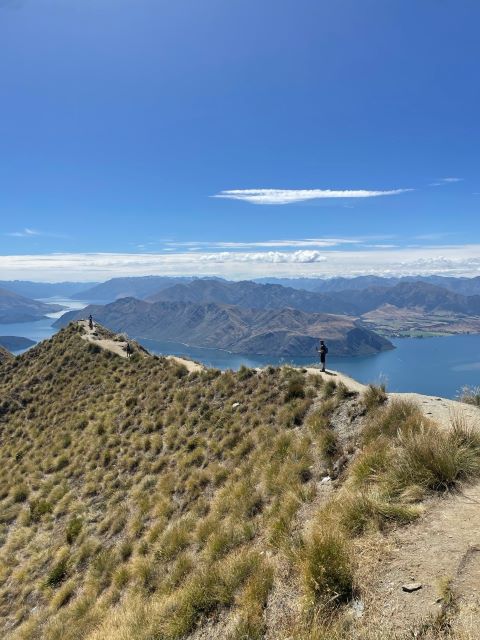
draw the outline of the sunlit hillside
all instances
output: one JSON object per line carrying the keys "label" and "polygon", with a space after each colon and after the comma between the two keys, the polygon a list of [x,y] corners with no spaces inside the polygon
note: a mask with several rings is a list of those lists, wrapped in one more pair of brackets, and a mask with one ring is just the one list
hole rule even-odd
{"label": "sunlit hillside", "polygon": [[[189,373],[183,365],[135,350],[130,360],[82,340],[83,326],[72,325],[24,355],[0,365],[0,623],[1,637],[18,640],[170,640],[183,638],[268,639],[391,638],[395,635],[378,627],[378,619],[354,615],[359,602],[369,602],[364,580],[367,570],[374,569],[389,533],[422,517],[426,503],[480,474],[480,440],[460,425],[446,433],[427,421],[415,406],[398,400],[388,403],[383,389],[372,387],[361,397],[330,378],[291,368],[243,369],[236,373],[208,370]],[[409,634],[423,629],[421,637],[446,637],[454,612],[445,587],[438,615],[422,621],[408,620]]]}

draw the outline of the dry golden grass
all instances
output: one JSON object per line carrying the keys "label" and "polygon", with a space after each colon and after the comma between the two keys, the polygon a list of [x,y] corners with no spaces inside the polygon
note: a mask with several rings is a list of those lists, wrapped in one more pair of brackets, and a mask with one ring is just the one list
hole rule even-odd
{"label": "dry golden grass", "polygon": [[[92,350],[79,336],[79,327],[72,326],[0,369],[0,635],[15,640],[171,640],[190,637],[209,627],[206,637],[245,640],[267,637],[319,640],[384,638],[377,629],[365,629],[353,637],[350,599],[362,589],[357,580],[359,538],[409,523],[421,514],[420,499],[479,475],[480,446],[477,437],[460,426],[442,435],[412,405],[384,401],[383,394],[374,388],[367,403],[363,398],[364,430],[359,436],[362,445],[326,503],[316,502],[322,471],[344,455],[342,441],[332,425],[332,417],[344,402],[356,403],[345,388],[295,369],[270,367],[260,372],[245,368],[236,373],[211,370],[189,374],[184,367],[167,359],[148,356],[126,360],[102,350]],[[268,608],[279,584],[286,581],[298,615],[287,626],[269,627]],[[424,637],[440,638],[442,631],[430,625]],[[224,624],[219,636],[215,624]]]}
{"label": "dry golden grass", "polygon": [[0,374],[0,487],[0,626],[3,636],[20,639],[121,638],[180,638],[220,611],[232,611],[233,637],[261,637],[265,626],[263,613],[274,578],[274,565],[266,553],[282,553],[298,508],[314,496],[314,482],[310,470],[317,446],[301,428],[319,383],[298,370],[269,368],[262,373],[243,368],[237,373],[210,370],[188,375],[174,362],[151,356],[127,361],[102,350],[93,350],[79,338],[79,327],[73,325],[16,360],[3,365]]}

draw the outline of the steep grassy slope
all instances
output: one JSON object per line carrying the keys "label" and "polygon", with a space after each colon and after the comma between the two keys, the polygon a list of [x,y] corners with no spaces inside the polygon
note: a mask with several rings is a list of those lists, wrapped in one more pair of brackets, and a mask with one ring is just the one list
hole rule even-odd
{"label": "steep grassy slope", "polygon": [[[0,607],[3,635],[19,638],[84,638],[115,603],[153,595],[169,609],[160,625],[165,637],[181,637],[206,615],[231,605],[239,612],[239,622],[262,626],[261,610],[271,586],[272,566],[265,554],[268,542],[278,546],[290,519],[305,500],[311,499],[310,470],[315,448],[310,438],[295,432],[310,404],[315,382],[289,372],[272,369],[259,374],[249,371],[221,374],[215,370],[187,377],[185,368],[155,357],[125,360],[80,341],[77,328],[70,327],[0,370],[1,421],[1,541],[2,545]],[[169,598],[177,592],[176,606]]]}
{"label": "steep grassy slope", "polygon": [[7,362],[7,361],[11,361],[13,359],[13,355],[4,347],[0,345],[0,365]]}
{"label": "steep grassy slope", "polygon": [[[0,635],[11,640],[147,640],[202,639],[245,640],[386,638],[373,620],[364,628],[351,604],[363,596],[358,569],[370,563],[369,534],[386,536],[391,529],[421,516],[421,501],[480,475],[480,439],[460,426],[450,433],[440,431],[413,406],[400,400],[386,404],[387,397],[381,389],[371,388],[362,399],[352,396],[343,385],[290,368],[225,372],[210,370],[188,374],[184,366],[140,352],[128,361],[80,338],[84,328],[75,324],[0,369]],[[446,609],[440,620],[411,624],[411,637],[446,637],[439,625],[447,619]]]}

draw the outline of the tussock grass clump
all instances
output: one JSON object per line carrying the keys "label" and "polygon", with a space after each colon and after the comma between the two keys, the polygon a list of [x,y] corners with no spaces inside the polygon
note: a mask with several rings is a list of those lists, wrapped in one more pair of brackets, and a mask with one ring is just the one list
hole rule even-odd
{"label": "tussock grass clump", "polygon": [[68,523],[66,530],[66,539],[69,544],[73,544],[78,537],[82,529],[83,523],[81,518],[75,515]]}
{"label": "tussock grass clump", "polygon": [[27,500],[29,493],[29,488],[24,485],[20,485],[16,487],[15,487],[12,492],[12,498],[15,503],[19,503],[24,502]]}
{"label": "tussock grass clump", "polygon": [[376,491],[354,491],[343,494],[341,504],[339,504],[339,519],[342,526],[352,536],[358,536],[369,530],[384,530],[389,526],[395,524],[405,525],[418,518],[421,512],[414,506],[397,502],[393,502]]}
{"label": "tussock grass clump", "polygon": [[350,472],[351,482],[358,487],[371,483],[380,483],[390,465],[393,452],[389,441],[385,438],[377,438],[376,442],[371,443],[365,447],[361,454],[353,463]]}
{"label": "tussock grass clump", "polygon": [[309,607],[319,604],[330,609],[352,598],[354,590],[354,569],[350,544],[342,530],[333,526],[323,526],[319,524],[311,533],[305,542],[300,555],[301,570]]}
{"label": "tussock grass clump", "polygon": [[443,492],[454,489],[461,483],[480,477],[480,435],[469,429],[460,421],[454,422],[450,430],[443,430],[433,423],[424,418],[417,406],[409,402],[394,400],[384,407],[379,408],[368,416],[363,435],[366,445],[352,465],[348,480],[338,502],[338,517],[344,527],[354,535],[358,535],[370,529],[382,530],[392,524],[406,524],[421,515],[419,509],[412,504],[423,499],[427,493]]}
{"label": "tussock grass clump", "polygon": [[469,429],[458,427],[448,431],[443,431],[434,426],[427,424],[415,431],[411,430],[400,433],[398,439],[398,448],[394,466],[390,471],[391,483],[405,488],[412,484],[418,485],[434,491],[444,491],[456,487],[460,482],[469,480],[480,476],[480,436]]}
{"label": "tussock grass clump", "polygon": [[450,430],[443,430],[423,417],[418,408],[410,403],[395,400],[387,407],[377,412],[367,424],[364,433],[364,439],[369,444],[353,466],[352,476],[358,483],[371,482],[384,485],[390,494],[398,495],[404,492],[421,489],[428,491],[444,491],[454,488],[462,481],[467,481],[480,476],[480,436],[460,422],[454,423]]}
{"label": "tussock grass clump", "polygon": [[369,442],[381,436],[391,439],[395,437],[400,431],[404,431],[410,430],[414,431],[421,427],[426,421],[418,406],[414,403],[410,401],[401,399],[394,399],[385,406],[367,416],[366,423],[362,434],[364,442]]}
{"label": "tussock grass clump", "polygon": [[342,382],[337,383],[336,391],[336,395],[339,400],[344,400],[354,395],[354,393],[348,389],[346,385]]}
{"label": "tussock grass clump", "polygon": [[469,404],[480,407],[480,386],[474,387],[470,387],[466,386],[461,389],[458,397],[460,401]]}
{"label": "tussock grass clump", "polygon": [[323,397],[326,398],[330,398],[335,394],[337,387],[336,381],[332,379],[328,379],[323,386]]}
{"label": "tussock grass clump", "polygon": [[337,434],[331,429],[325,427],[318,435],[318,439],[319,449],[324,458],[331,460],[341,452],[341,448]]}
{"label": "tussock grass clump", "polygon": [[367,411],[371,411],[386,403],[388,397],[386,392],[386,388],[384,384],[379,385],[369,384],[367,388],[364,392],[362,396],[362,402],[364,406]]}
{"label": "tussock grass clump", "polygon": [[305,381],[304,376],[297,374],[292,376],[288,382],[287,388],[285,394],[285,402],[287,403],[292,401],[292,400],[305,398]]}
{"label": "tussock grass clump", "polygon": [[55,562],[48,575],[46,580],[46,584],[51,587],[57,587],[66,579],[68,570],[68,562],[69,558],[68,551],[65,550],[60,552],[59,556]]}

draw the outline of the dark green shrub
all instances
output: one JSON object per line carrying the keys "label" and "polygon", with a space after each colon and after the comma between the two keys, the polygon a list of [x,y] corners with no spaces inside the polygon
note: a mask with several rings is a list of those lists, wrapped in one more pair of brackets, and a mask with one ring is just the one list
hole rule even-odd
{"label": "dark green shrub", "polygon": [[60,585],[65,579],[67,575],[67,557],[63,557],[56,563],[50,572],[46,580],[46,584],[51,587],[56,587]]}
{"label": "dark green shrub", "polygon": [[246,380],[254,375],[255,375],[255,370],[247,367],[243,364],[238,371],[237,376],[240,381],[242,381]]}
{"label": "dark green shrub", "polygon": [[67,526],[66,533],[66,538],[68,543],[71,544],[75,541],[78,536],[79,535],[83,525],[82,519],[78,517],[73,517],[69,522]]}
{"label": "dark green shrub", "polygon": [[286,403],[296,399],[301,399],[305,398],[305,384],[303,378],[295,377],[288,382],[287,390],[286,390],[284,399]]}
{"label": "dark green shrub", "polygon": [[24,502],[27,500],[29,493],[28,487],[24,486],[26,485],[22,485],[15,488],[12,495],[13,501],[16,503]]}
{"label": "dark green shrub", "polygon": [[33,522],[39,522],[43,515],[53,512],[53,508],[52,504],[45,500],[39,499],[30,502],[30,512],[31,518]]}

